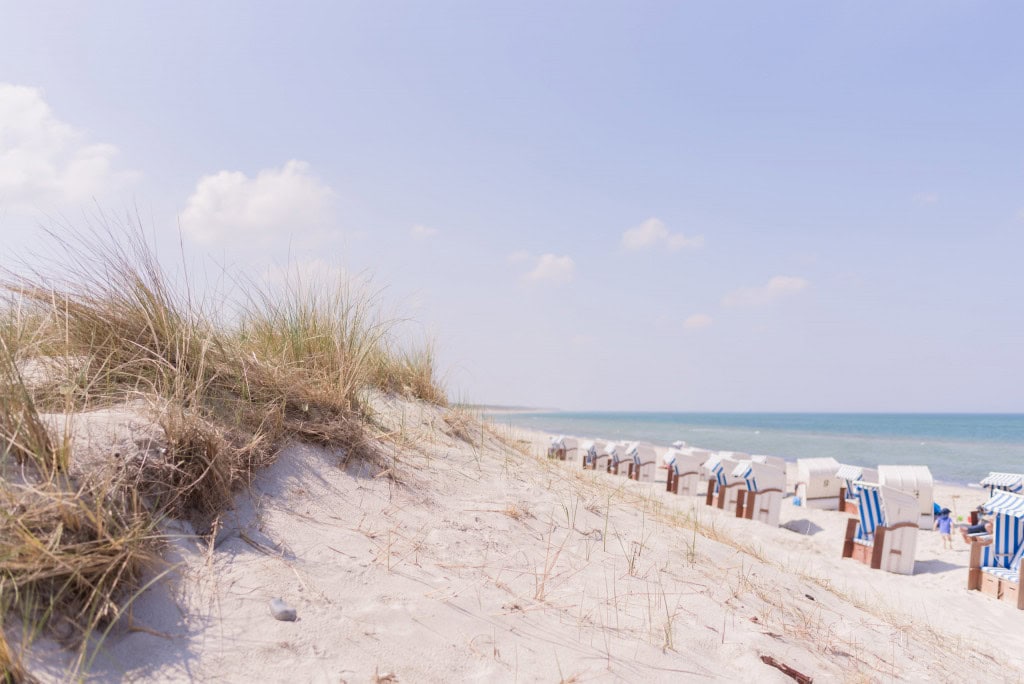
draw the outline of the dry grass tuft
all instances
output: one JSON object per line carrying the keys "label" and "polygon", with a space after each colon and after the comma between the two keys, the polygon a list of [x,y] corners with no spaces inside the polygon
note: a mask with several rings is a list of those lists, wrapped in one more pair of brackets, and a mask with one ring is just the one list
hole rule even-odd
{"label": "dry grass tuft", "polygon": [[[0,306],[0,588],[3,614],[13,613],[44,630],[53,619],[66,618],[79,630],[79,665],[84,665],[89,634],[118,618],[125,598],[138,588],[141,574],[158,559],[161,541],[154,522],[168,516],[189,518],[201,532],[232,500],[233,492],[293,440],[342,449],[347,459],[380,459],[374,443],[382,438],[361,398],[368,387],[447,405],[446,393],[436,379],[433,348],[411,349],[392,339],[392,324],[379,318],[376,298],[352,291],[345,282],[305,284],[296,281],[273,287],[242,282],[243,299],[209,307],[196,297],[188,282],[177,282],[164,270],[143,234],[130,226],[53,235],[55,261],[29,270],[0,273],[0,288],[8,294]],[[69,475],[70,443],[53,435],[40,417],[40,411],[71,413],[138,402],[141,397],[162,433],[160,448],[143,458],[123,458],[112,464],[113,475],[101,482],[79,483]],[[17,673],[18,656],[0,643],[0,666]]]}

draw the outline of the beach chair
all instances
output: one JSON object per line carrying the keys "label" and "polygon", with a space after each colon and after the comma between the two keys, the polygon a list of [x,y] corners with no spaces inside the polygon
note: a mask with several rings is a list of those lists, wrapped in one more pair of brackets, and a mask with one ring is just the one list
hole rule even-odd
{"label": "beach chair", "polygon": [[561,436],[551,438],[547,455],[549,459],[565,460],[576,452],[578,447],[578,440],[570,437]]}
{"label": "beach chair", "polygon": [[675,449],[683,449],[688,446],[686,442],[681,440],[676,441],[672,442],[671,447]]}
{"label": "beach chair", "polygon": [[595,441],[584,453],[583,459],[584,469],[590,469],[597,470],[600,466],[607,470],[607,463],[611,456],[611,452],[615,445],[614,443],[606,441],[600,442]]}
{"label": "beach chair", "polygon": [[840,465],[834,458],[828,457],[821,458],[804,458],[796,460],[797,480],[794,490],[794,496],[799,501],[799,505],[804,507],[825,510],[836,510],[839,506],[839,495],[842,481],[836,475]]}
{"label": "beach chair", "polygon": [[710,457],[710,452],[701,449],[687,448],[676,448],[668,450],[662,458],[667,468],[666,491],[673,493],[694,496],[699,493],[703,463]]}
{"label": "beach chair", "polygon": [[999,490],[1017,494],[1024,492],[1024,475],[1011,473],[992,472],[979,483],[988,489],[991,497]]}
{"label": "beach chair", "polygon": [[774,527],[778,527],[782,499],[786,482],[786,469],[755,461],[740,461],[733,471],[733,477],[742,478],[747,490],[739,493],[736,516],[758,521]]}
{"label": "beach chair", "polygon": [[766,464],[779,469],[785,472],[786,468],[786,463],[784,458],[776,456],[757,454],[749,455],[749,460],[758,463]]}
{"label": "beach chair", "polygon": [[921,465],[900,466],[886,465],[879,465],[878,470],[878,480],[879,484],[912,494],[918,501],[919,514],[918,521],[920,529],[932,530],[934,526],[933,478],[928,467]]}
{"label": "beach chair", "polygon": [[853,558],[874,568],[900,574],[913,574],[919,515],[918,499],[910,493],[874,483],[860,482],[857,487],[858,495],[858,517],[848,521],[842,554],[843,558]]}
{"label": "beach chair", "polygon": [[985,510],[993,515],[993,532],[991,542],[986,544],[973,540],[971,547],[968,576],[968,590],[978,590],[995,598],[1009,602],[1017,608],[1024,610],[1024,595],[1020,590],[1020,580],[1024,563],[1024,496],[1005,491],[996,491],[983,506]]}
{"label": "beach chair", "polygon": [[628,475],[630,478],[640,482],[654,482],[657,465],[657,455],[654,447],[648,444],[638,443],[634,442],[627,447],[627,455],[632,461],[629,466]]}
{"label": "beach chair", "polygon": [[609,456],[606,465],[606,470],[609,474],[629,476],[633,460],[627,456],[627,446],[620,443],[608,443],[607,446]]}
{"label": "beach chair", "polygon": [[711,454],[702,466],[708,481],[708,485],[705,501],[706,505],[715,505],[719,508],[735,511],[740,491],[745,491],[745,481],[732,475],[740,459],[734,459],[738,455],[746,458],[747,454],[739,454],[739,452],[719,452]]}
{"label": "beach chair", "polygon": [[581,456],[582,469],[587,469],[592,462],[597,458],[597,445],[595,441],[591,440],[583,440],[578,447],[578,451]]}
{"label": "beach chair", "polygon": [[852,515],[858,515],[858,505],[857,486],[860,481],[878,483],[877,470],[851,465],[843,464],[838,466],[835,476],[841,483],[838,499],[839,510],[844,511]]}

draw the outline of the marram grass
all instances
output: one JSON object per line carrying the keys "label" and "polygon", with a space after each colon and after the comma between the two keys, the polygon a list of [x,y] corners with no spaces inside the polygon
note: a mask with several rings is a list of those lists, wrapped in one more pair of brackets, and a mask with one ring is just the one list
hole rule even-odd
{"label": "marram grass", "polygon": [[[173,281],[140,231],[108,228],[53,238],[60,258],[25,271],[0,275],[0,286],[7,295],[0,307],[0,607],[5,625],[22,624],[16,647],[0,629],[0,680],[30,680],[19,649],[28,649],[33,635],[53,630],[55,622],[73,625],[73,636],[63,638],[79,650],[78,665],[87,663],[91,636],[121,617],[125,601],[160,560],[159,521],[168,516],[189,518],[202,533],[230,503],[234,490],[271,462],[288,441],[302,441],[343,449],[348,458],[375,458],[372,421],[362,396],[372,388],[444,405],[448,399],[437,378],[432,347],[412,348],[394,338],[394,325],[381,318],[375,299],[341,282],[269,287],[250,281],[239,285],[241,295],[229,307],[208,305],[195,295],[190,283]],[[153,421],[163,430],[162,458],[137,460],[101,481],[77,482],[69,475],[68,435],[52,435],[41,416],[42,411],[78,413],[129,402],[147,405]]]}

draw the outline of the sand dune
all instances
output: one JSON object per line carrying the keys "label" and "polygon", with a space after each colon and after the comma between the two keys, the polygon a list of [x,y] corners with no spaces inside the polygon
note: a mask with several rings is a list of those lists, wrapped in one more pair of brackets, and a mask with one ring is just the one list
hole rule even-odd
{"label": "sand dune", "polygon": [[[893,576],[840,557],[845,515],[784,505],[781,528],[733,518],[692,498],[667,495],[660,484],[646,485],[580,469],[577,462],[544,459],[545,436],[486,425],[444,408],[380,397],[376,402],[378,417],[402,446],[387,445],[398,481],[362,466],[340,467],[340,454],[308,446],[292,446],[237,499],[235,509],[221,517],[213,544],[193,535],[185,522],[167,524],[181,533],[166,556],[171,563],[133,603],[130,618],[117,623],[91,666],[98,679],[233,681],[684,681],[723,680],[794,681],[762,656],[821,681],[943,681],[966,678],[1017,682],[1024,667],[1020,638],[1023,614],[965,587],[966,545],[944,552],[937,534],[921,531],[915,576]],[[30,663],[35,674],[58,681],[69,657],[51,642],[40,640]],[[982,491],[941,489],[939,496],[966,510],[985,497]],[[274,620],[269,607],[278,597],[298,612],[295,622]]]}

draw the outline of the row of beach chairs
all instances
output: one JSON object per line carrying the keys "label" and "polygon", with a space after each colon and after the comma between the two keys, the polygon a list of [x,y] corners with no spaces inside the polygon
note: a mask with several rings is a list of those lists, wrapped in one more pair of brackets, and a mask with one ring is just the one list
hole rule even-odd
{"label": "row of beach chairs", "polygon": [[[928,467],[882,465],[875,469],[843,464],[831,458],[798,459],[794,503],[812,508],[834,510],[850,514],[841,555],[877,569],[900,574],[913,574],[918,529],[931,529],[934,523],[933,480]],[[746,518],[777,527],[786,486],[785,463],[781,458],[693,448],[676,441],[661,459],[667,471],[665,490],[675,495],[705,496],[705,503]],[[989,489],[990,497],[982,508],[993,517],[993,532],[972,542],[967,586],[1024,609],[1024,596],[1019,590],[1024,561],[1024,474],[992,473],[980,483]],[[654,482],[658,461],[654,446],[636,442],[580,441],[567,437],[553,438],[548,456],[564,460],[579,451],[583,467],[629,477],[640,482]]]}

